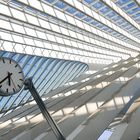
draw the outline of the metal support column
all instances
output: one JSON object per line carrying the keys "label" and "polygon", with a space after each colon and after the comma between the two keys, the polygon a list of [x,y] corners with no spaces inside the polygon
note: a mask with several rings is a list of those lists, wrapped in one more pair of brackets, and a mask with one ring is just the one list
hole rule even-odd
{"label": "metal support column", "polygon": [[51,128],[58,140],[65,140],[65,138],[57,125],[49,113],[44,103],[38,93],[35,87],[34,86],[33,81],[32,83],[32,78],[27,78],[29,79],[26,79],[24,83],[25,87],[25,90],[29,90],[32,95],[34,98],[39,108],[40,108],[41,112],[50,126]]}

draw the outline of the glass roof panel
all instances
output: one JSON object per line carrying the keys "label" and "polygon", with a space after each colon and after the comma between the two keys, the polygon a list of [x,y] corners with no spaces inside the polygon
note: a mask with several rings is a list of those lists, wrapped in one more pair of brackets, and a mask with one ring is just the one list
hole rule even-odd
{"label": "glass roof panel", "polygon": [[111,18],[117,14],[113,11],[110,11],[106,16],[109,18]]}
{"label": "glass roof panel", "polygon": [[44,0],[44,1],[51,3],[55,1],[56,0]]}
{"label": "glass roof panel", "polygon": [[133,7],[136,6],[136,3],[134,2],[131,3],[123,7],[122,8],[122,9],[127,11],[128,10]]}
{"label": "glass roof panel", "polygon": [[134,12],[136,12],[140,11],[140,7],[137,7],[131,10]]}
{"label": "glass roof panel", "polygon": [[82,20],[85,20],[87,22],[91,22],[93,19],[89,17],[87,17]]}
{"label": "glass roof panel", "polygon": [[95,0],[84,0],[86,3],[90,4]]}
{"label": "glass roof panel", "polygon": [[99,2],[94,3],[92,6],[97,9],[101,9],[99,8],[104,7],[104,4],[103,3],[99,1]]}
{"label": "glass roof panel", "polygon": [[99,24],[98,22],[94,21],[90,23],[95,26]]}
{"label": "glass roof panel", "polygon": [[107,12],[111,11],[109,7],[105,7],[100,10],[100,11],[102,14],[106,14]]}
{"label": "glass roof panel", "polygon": [[56,5],[57,7],[62,9],[66,7],[68,5],[66,3],[59,1],[55,3],[55,7]]}
{"label": "glass roof panel", "polygon": [[76,17],[81,18],[85,16],[85,14],[81,12],[79,12],[75,14]]}
{"label": "glass roof panel", "polygon": [[130,0],[117,0],[116,4],[117,4],[121,6],[124,4],[127,4],[125,3],[132,1]]}
{"label": "glass roof panel", "polygon": [[74,14],[77,10],[74,8],[70,6],[65,10],[71,14]]}

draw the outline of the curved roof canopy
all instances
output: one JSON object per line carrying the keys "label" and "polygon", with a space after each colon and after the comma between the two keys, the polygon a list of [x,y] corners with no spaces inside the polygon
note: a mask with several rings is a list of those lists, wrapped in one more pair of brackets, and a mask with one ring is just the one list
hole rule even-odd
{"label": "curved roof canopy", "polygon": [[[71,81],[74,78],[78,76],[82,73],[88,69],[88,65],[77,61],[71,61],[59,59],[50,58],[38,56],[36,56],[24,54],[15,53],[11,52],[1,51],[0,53],[0,57],[7,57],[17,61],[22,68],[25,76],[25,78],[33,77],[33,82],[39,93],[41,95],[49,93],[49,91],[53,90],[63,85],[67,82]],[[0,97],[0,111],[2,112],[6,110],[11,108],[16,107],[22,104],[32,100],[32,96],[31,95],[28,91],[23,90],[18,93],[12,96],[4,97]]]}

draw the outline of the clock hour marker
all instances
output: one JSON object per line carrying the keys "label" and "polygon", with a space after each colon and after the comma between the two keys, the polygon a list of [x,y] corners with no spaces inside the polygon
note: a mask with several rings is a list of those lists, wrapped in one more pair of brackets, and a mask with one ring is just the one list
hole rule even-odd
{"label": "clock hour marker", "polygon": [[11,65],[11,58],[9,62]]}
{"label": "clock hour marker", "polygon": [[23,79],[18,79],[21,81],[23,81]]}
{"label": "clock hour marker", "polygon": [[18,85],[19,88],[22,88],[20,87],[22,86]]}
{"label": "clock hour marker", "polygon": [[13,88],[14,93],[15,91],[15,89]]}
{"label": "clock hour marker", "polygon": [[20,72],[22,71],[18,72],[19,74],[23,72]]}
{"label": "clock hour marker", "polygon": [[3,62],[4,64],[5,62],[4,58],[3,60],[2,58]]}
{"label": "clock hour marker", "polygon": [[3,85],[0,85],[0,89],[2,86]]}
{"label": "clock hour marker", "polygon": [[14,66],[17,67],[19,65],[17,64]]}
{"label": "clock hour marker", "polygon": [[6,90],[8,93],[8,88]]}

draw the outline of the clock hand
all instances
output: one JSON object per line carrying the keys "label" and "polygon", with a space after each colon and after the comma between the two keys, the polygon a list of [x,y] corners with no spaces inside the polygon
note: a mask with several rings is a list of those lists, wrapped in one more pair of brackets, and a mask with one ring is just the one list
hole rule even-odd
{"label": "clock hand", "polygon": [[9,76],[8,78],[8,83],[10,87],[11,85],[11,80]]}
{"label": "clock hand", "polygon": [[16,90],[16,87],[12,78],[10,77],[11,80]]}
{"label": "clock hand", "polygon": [[8,77],[12,75],[12,73],[9,74],[9,75],[5,77],[1,82],[0,80],[0,84],[4,82]]}
{"label": "clock hand", "polygon": [[8,81],[10,87],[11,85],[11,79],[10,78],[12,73],[8,72]]}

